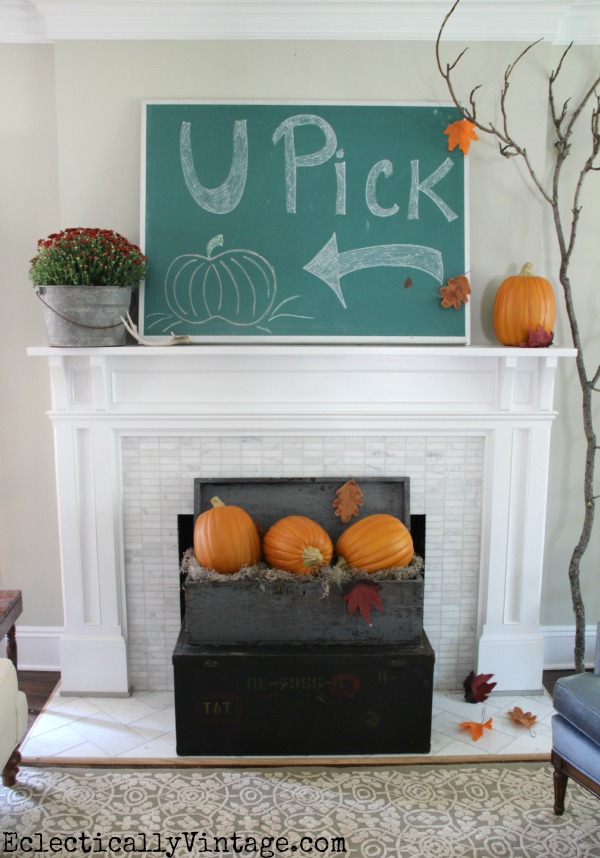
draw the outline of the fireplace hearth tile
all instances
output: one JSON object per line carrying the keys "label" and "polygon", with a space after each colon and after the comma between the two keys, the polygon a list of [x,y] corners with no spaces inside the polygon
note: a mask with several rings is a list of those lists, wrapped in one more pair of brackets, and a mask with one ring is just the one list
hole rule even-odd
{"label": "fireplace hearth tile", "polygon": [[[53,760],[58,764],[67,764],[69,760],[105,761],[110,758],[132,761],[137,759],[163,761],[165,765],[175,765],[183,759],[193,761],[195,757],[183,758],[176,756],[174,698],[171,692],[138,692],[123,701],[134,710],[142,700],[155,708],[154,730],[148,729],[149,720],[112,723],[113,737],[108,740],[104,729],[105,713],[97,706],[104,698],[61,697],[58,689],[34,724],[35,732],[31,731],[22,742],[21,751],[26,765],[34,765],[36,760]],[[508,697],[493,695],[483,704],[466,704],[461,692],[433,691],[433,724],[430,753],[418,756],[425,762],[470,759],[474,757],[513,759],[549,759],[551,746],[550,720],[554,711],[550,697],[545,693],[528,696]],[[483,738],[475,743],[466,732],[457,737],[457,724],[462,720],[480,720],[483,714],[493,718],[493,730],[501,733],[502,751]],[[505,714],[515,704],[539,716],[533,734],[525,728],[512,727]],[[123,732],[128,749],[114,755],[114,731]],[[87,721],[86,739],[74,731],[71,721]],[[404,758],[414,760],[412,755],[397,755],[394,759],[401,763]],[[61,727],[50,716],[61,712]]]}

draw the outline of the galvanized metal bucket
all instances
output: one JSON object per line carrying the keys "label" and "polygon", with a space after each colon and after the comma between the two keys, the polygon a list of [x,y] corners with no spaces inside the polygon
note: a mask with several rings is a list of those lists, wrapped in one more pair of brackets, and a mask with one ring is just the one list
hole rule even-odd
{"label": "galvanized metal bucket", "polygon": [[61,347],[100,347],[124,345],[126,340],[126,330],[121,320],[127,313],[130,307],[132,291],[132,287],[102,286],[51,285],[38,287],[37,294],[42,304],[44,322],[49,346]]}

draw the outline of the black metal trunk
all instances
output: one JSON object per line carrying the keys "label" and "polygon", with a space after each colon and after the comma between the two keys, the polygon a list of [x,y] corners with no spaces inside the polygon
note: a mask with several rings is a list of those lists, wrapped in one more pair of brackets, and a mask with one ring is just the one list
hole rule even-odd
{"label": "black metal trunk", "polygon": [[175,693],[177,749],[178,755],[216,756],[378,755],[428,753],[430,746],[434,653],[424,633],[418,642],[399,646],[271,646],[236,648],[196,646],[188,643],[184,626],[173,654]]}

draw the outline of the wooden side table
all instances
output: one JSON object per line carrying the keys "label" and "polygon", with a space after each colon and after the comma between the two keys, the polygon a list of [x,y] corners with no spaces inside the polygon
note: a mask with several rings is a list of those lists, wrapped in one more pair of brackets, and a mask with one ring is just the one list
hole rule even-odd
{"label": "wooden side table", "polygon": [[6,636],[7,642],[7,656],[13,663],[17,670],[17,649],[15,623],[17,619],[21,614],[23,609],[22,596],[22,591],[18,590],[0,590],[0,641]]}

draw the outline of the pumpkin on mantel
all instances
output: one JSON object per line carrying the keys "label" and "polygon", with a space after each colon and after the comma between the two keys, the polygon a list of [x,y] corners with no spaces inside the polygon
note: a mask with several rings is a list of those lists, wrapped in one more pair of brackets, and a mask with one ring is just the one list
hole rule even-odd
{"label": "pumpkin on mantel", "polygon": [[202,566],[224,574],[232,574],[238,571],[244,566],[249,566],[258,562],[261,557],[260,539],[256,525],[250,515],[242,507],[225,505],[217,496],[211,499],[212,508],[198,515],[194,528],[194,550],[196,558]]}
{"label": "pumpkin on mantel", "polygon": [[526,263],[518,275],[506,278],[499,287],[494,302],[493,323],[496,336],[503,345],[516,346],[527,344],[530,331],[541,329],[551,335],[554,329],[556,312],[554,291],[549,281],[542,277],[533,275],[531,263]]}
{"label": "pumpkin on mantel", "polygon": [[298,515],[291,515],[280,519],[271,526],[263,537],[263,551],[265,559],[270,566],[297,574],[312,574],[331,561],[333,550],[332,540],[325,530],[318,523],[306,516]]}
{"label": "pumpkin on mantel", "polygon": [[371,515],[359,520],[346,529],[336,542],[336,552],[338,556],[338,566],[348,565],[360,570],[370,573],[393,567],[409,565],[414,556],[414,546],[410,532],[398,518],[389,514],[382,513]]}

